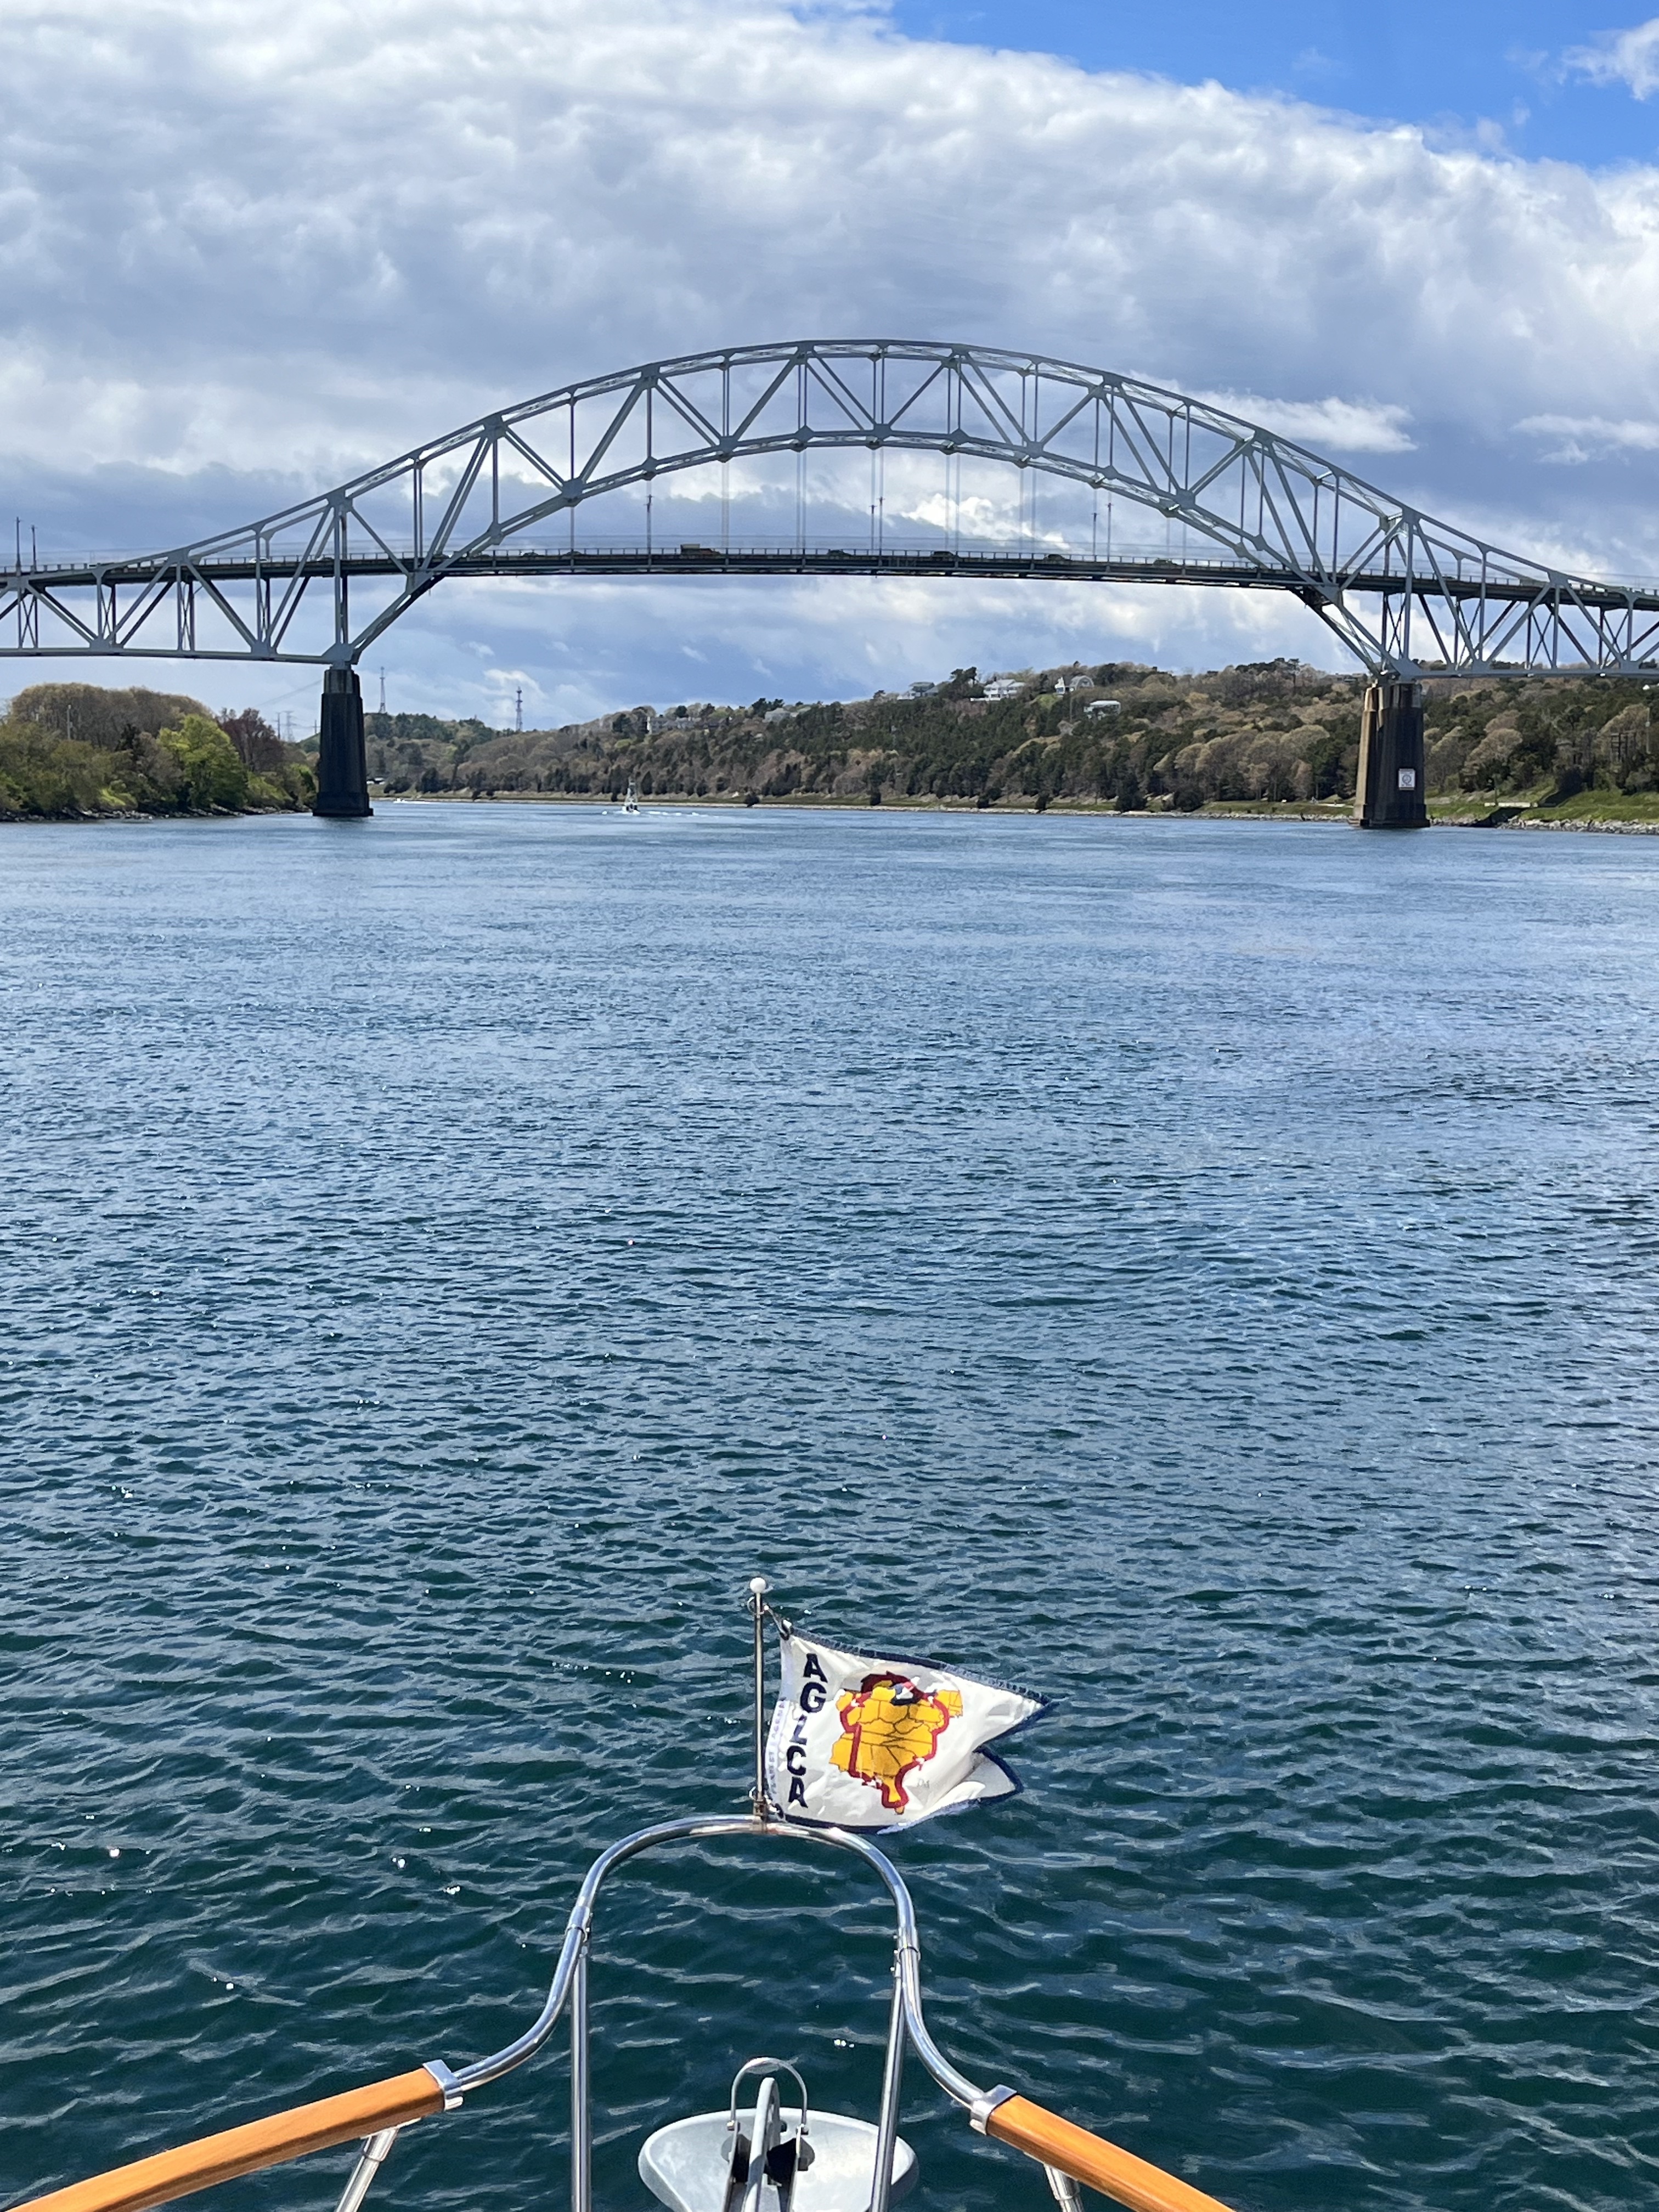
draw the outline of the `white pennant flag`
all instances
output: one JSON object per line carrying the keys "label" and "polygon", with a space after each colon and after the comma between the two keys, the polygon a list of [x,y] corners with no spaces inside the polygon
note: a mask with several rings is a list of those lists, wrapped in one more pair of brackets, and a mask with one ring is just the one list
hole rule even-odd
{"label": "white pennant flag", "polygon": [[1047,1702],[926,1663],[874,1658],[786,1633],[781,1638],[781,1682],[766,1746],[767,1793],[789,1820],[855,1830],[905,1827],[946,1810],[1012,1794],[1021,1786],[1008,1769],[982,1747],[1041,1712]]}

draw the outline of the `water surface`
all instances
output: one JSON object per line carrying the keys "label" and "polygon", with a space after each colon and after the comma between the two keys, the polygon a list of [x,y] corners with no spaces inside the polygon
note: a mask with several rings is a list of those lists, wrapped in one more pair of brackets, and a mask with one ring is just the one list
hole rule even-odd
{"label": "water surface", "polygon": [[[741,1586],[758,1568],[802,1626],[1023,1680],[1059,1700],[1018,1753],[1027,1794],[898,1843],[921,1913],[934,2028],[969,2073],[1017,2084],[1250,2212],[1629,2207],[1656,2179],[1656,1344],[1659,850],[1643,839],[1430,835],[1170,822],[396,805],[362,826],[291,820],[0,831],[4,1198],[0,1220],[0,1390],[5,1427],[3,2183],[14,2199],[181,2136],[439,2056],[457,2063],[509,2038],[536,2008],[584,1864],[630,1826],[742,1802],[747,1753]],[[639,2207],[633,2151],[659,2120],[721,2103],[736,2063],[763,2049],[796,2057],[823,2104],[872,2109],[886,2002],[883,1913],[857,1869],[726,1846],[631,1869],[603,1913],[594,1981],[601,2206]],[[564,2073],[557,2056],[404,2138],[375,2203],[517,2212],[562,2198]],[[1044,2205],[1041,2173],[974,2137],[914,2069],[906,2120],[932,2205]],[[224,2212],[328,2204],[349,2158],[343,2152],[222,2192]]]}

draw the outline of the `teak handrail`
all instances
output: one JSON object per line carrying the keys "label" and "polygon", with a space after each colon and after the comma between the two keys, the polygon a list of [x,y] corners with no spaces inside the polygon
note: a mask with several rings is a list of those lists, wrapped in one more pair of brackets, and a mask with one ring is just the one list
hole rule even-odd
{"label": "teak handrail", "polygon": [[[124,2166],[15,2207],[15,2212],[145,2212],[225,2180],[400,2125],[444,2109],[445,2094],[433,2074],[424,2068],[297,2107]],[[1228,2212],[1218,2200],[1020,2095],[999,2103],[986,2118],[985,2132],[1137,2212]]]}
{"label": "teak handrail", "polygon": [[118,2167],[30,2201],[15,2212],[143,2212],[226,2180],[435,2113],[445,2109],[445,2091],[424,2065],[407,2073],[283,2112]]}
{"label": "teak handrail", "polygon": [[[444,2092],[425,2067],[235,2128],[119,2167],[17,2206],[15,2212],[145,2212],[222,2181],[398,2125],[444,2109]],[[986,2132],[1137,2212],[1228,2212],[1218,2200],[1018,2094],[996,2106],[986,2119]]]}
{"label": "teak handrail", "polygon": [[1218,2200],[1017,2094],[995,2105],[985,2118],[985,2134],[1012,2146],[1136,2212],[1228,2212]]}

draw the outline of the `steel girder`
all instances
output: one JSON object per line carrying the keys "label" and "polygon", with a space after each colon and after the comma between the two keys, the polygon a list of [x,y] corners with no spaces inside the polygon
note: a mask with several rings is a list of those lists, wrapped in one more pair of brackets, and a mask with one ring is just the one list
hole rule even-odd
{"label": "steel girder", "polygon": [[[0,579],[0,653],[220,658],[352,665],[414,603],[445,578],[566,574],[908,573],[1060,576],[1278,589],[1293,593],[1375,674],[1401,678],[1555,672],[1647,672],[1659,661],[1659,592],[1579,578],[1494,547],[1419,513],[1298,445],[1207,404],[1137,380],[1044,357],[968,344],[851,340],[792,343],[687,356],[574,384],[485,416],[343,484],[247,526],[155,556],[17,567]],[[1122,501],[1163,519],[1169,551],[1100,556],[1097,526],[1087,550],[1030,529],[1015,544],[963,541],[959,522],[934,544],[890,544],[873,498],[867,544],[653,545],[579,543],[576,520],[583,507],[672,473],[765,457],[862,449],[876,458],[912,453],[997,463],[1081,487],[1095,503]],[[325,599],[326,634],[306,639],[300,617]],[[352,583],[371,586],[354,623]]]}

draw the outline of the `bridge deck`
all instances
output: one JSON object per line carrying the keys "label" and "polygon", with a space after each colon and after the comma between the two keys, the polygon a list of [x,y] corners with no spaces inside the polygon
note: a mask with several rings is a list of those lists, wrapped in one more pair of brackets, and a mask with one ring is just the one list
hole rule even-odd
{"label": "bridge deck", "polygon": [[[1280,568],[1219,558],[1146,555],[1111,556],[1005,548],[985,550],[759,546],[721,548],[685,544],[668,546],[548,547],[510,546],[448,555],[431,562],[380,552],[349,554],[343,560],[157,556],[94,557],[85,562],[53,562],[0,574],[0,582],[15,590],[144,586],[179,576],[219,584],[380,578],[409,583],[512,575],[892,575],[1147,582],[1287,591],[1304,597],[1320,588]],[[1659,613],[1659,585],[1600,583],[1564,577],[1548,586],[1529,578],[1449,574],[1431,580],[1380,570],[1364,570],[1320,579],[1326,590],[1389,598],[1413,590],[1461,602],[1542,603],[1559,595],[1577,606]]]}

